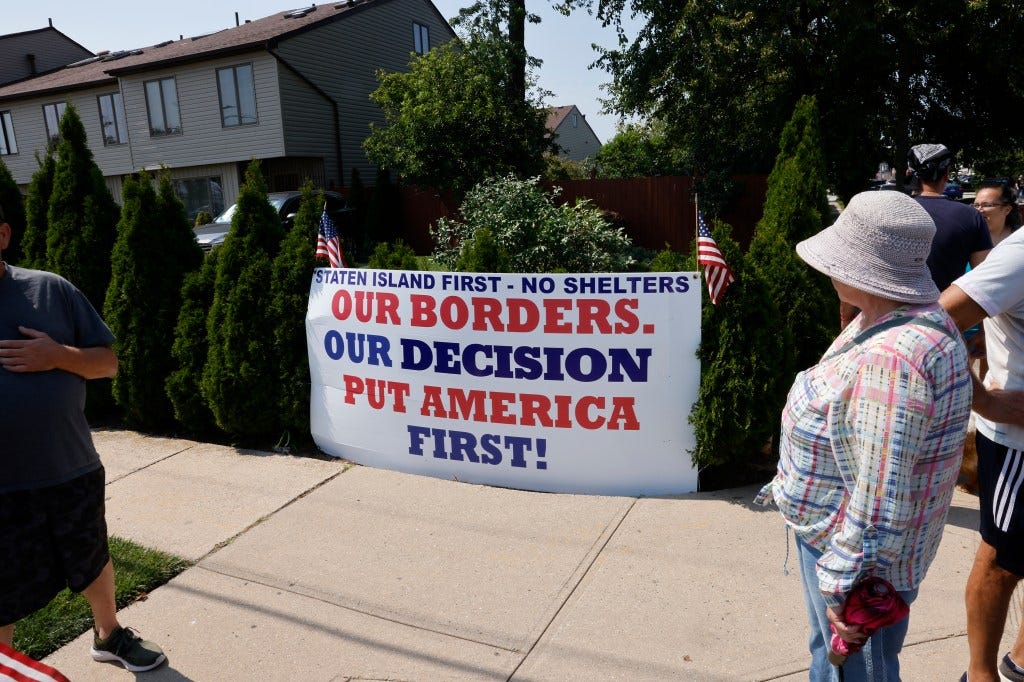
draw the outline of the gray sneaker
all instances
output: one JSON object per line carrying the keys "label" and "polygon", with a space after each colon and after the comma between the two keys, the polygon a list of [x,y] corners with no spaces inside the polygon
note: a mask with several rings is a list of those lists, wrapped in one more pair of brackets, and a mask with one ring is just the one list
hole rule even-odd
{"label": "gray sneaker", "polygon": [[1024,682],[1024,675],[1019,668],[1010,658],[1009,654],[1005,654],[999,664],[998,669],[1001,679],[1007,682]]}
{"label": "gray sneaker", "polygon": [[129,672],[144,672],[155,668],[165,661],[166,657],[161,648],[153,642],[142,640],[134,630],[118,626],[106,639],[100,639],[94,628],[94,641],[91,651],[92,658],[96,661],[116,661],[123,665]]}

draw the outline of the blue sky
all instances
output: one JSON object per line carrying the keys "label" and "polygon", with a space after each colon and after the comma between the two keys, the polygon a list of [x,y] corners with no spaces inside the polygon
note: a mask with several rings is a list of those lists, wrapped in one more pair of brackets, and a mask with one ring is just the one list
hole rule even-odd
{"label": "blue sky", "polygon": [[[271,0],[249,0],[234,7],[218,0],[176,0],[172,2],[149,0],[106,0],[100,4],[76,0],[31,0],[27,2],[8,3],[0,32],[10,33],[46,27],[50,18],[56,28],[92,51],[125,49],[150,45],[183,35],[202,34],[234,25],[236,10],[242,20],[258,18],[303,5]],[[603,143],[615,135],[616,118],[602,114],[599,99],[605,96],[600,86],[610,80],[604,71],[587,68],[596,58],[591,43],[613,48],[616,39],[613,27],[602,28],[598,19],[581,10],[566,18],[551,10],[548,0],[528,0],[527,8],[542,17],[541,25],[527,25],[527,50],[544,62],[539,75],[541,87],[554,93],[546,102],[551,106],[576,104]],[[435,4],[446,19],[451,19],[469,0],[436,0]]]}

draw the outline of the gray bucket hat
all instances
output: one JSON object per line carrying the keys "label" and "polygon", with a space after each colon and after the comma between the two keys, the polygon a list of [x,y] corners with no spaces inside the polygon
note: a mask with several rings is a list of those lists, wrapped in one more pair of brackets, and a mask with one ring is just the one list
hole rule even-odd
{"label": "gray bucket hat", "polygon": [[910,303],[931,303],[938,300],[939,291],[932,278],[927,262],[936,228],[929,214],[913,198],[897,192],[868,191],[855,195],[833,225],[796,245],[797,254],[813,268],[842,283],[889,300]]}

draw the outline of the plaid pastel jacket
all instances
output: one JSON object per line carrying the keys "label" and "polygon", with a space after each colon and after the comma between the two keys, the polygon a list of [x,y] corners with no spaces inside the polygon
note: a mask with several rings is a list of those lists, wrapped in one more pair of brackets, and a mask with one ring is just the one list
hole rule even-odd
{"label": "plaid pastel jacket", "polygon": [[[823,553],[817,571],[821,591],[829,606],[838,606],[861,575],[873,574],[888,580],[899,590],[914,589],[921,583],[938,548],[959,470],[971,406],[972,392],[967,353],[957,327],[938,304],[902,307],[874,321],[875,328],[898,316],[905,322],[874,334],[843,350],[868,327],[860,315],[842,332],[819,363],[796,376],[783,413],[779,463],[776,476],[757,497],[763,505],[773,498],[787,523],[802,540]],[[926,326],[909,318],[931,321],[942,329]]]}

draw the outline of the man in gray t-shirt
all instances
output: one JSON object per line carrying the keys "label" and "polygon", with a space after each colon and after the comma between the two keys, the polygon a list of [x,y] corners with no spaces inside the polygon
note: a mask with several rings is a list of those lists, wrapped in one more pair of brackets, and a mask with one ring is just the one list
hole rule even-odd
{"label": "man in gray t-shirt", "polygon": [[91,606],[94,619],[93,659],[118,662],[134,673],[152,669],[166,659],[161,649],[120,626],[116,617],[114,571],[108,552],[104,505],[104,474],[84,413],[86,379],[114,377],[119,363],[112,348],[114,336],[83,294],[66,280],[54,274],[11,266],[1,260],[12,234],[0,207],[0,447],[3,465],[0,469],[0,551],[6,558],[0,565],[0,643],[12,647],[15,622],[46,605],[64,586],[83,594]]}

